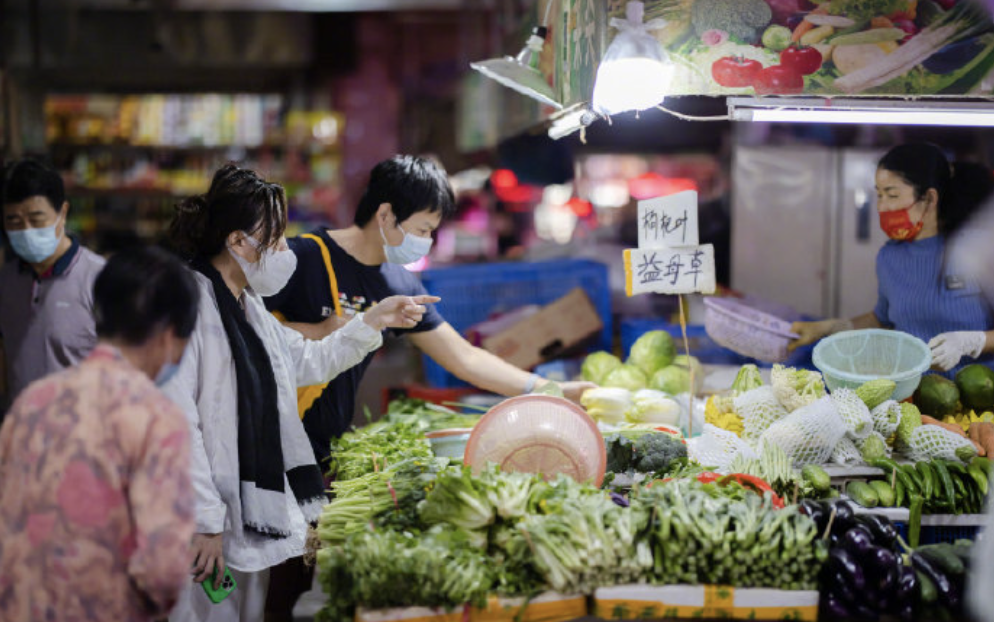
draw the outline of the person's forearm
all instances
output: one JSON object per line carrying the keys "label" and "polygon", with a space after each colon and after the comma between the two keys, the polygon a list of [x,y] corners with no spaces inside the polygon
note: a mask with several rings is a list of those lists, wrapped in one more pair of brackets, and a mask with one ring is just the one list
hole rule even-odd
{"label": "person's forearm", "polygon": [[[532,383],[533,374],[508,363],[488,351],[479,348],[475,348],[463,356],[459,364],[455,365],[449,370],[462,380],[482,389],[505,396],[515,396],[524,393]],[[549,381],[539,378],[532,388],[537,389]]]}
{"label": "person's forearm", "polygon": [[288,322],[284,325],[302,334],[306,339],[314,341],[319,341],[329,334],[328,326],[324,323],[314,323]]}
{"label": "person's forearm", "polygon": [[855,317],[850,320],[854,329],[882,328],[882,325],[873,311],[865,314]]}

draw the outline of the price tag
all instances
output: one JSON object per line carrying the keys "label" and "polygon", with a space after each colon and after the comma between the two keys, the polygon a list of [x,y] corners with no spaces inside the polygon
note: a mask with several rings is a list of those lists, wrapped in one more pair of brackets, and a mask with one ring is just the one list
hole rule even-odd
{"label": "price tag", "polygon": [[638,245],[639,249],[668,247],[669,248],[698,246],[699,242],[698,211],[697,206],[698,195],[696,191],[685,191],[676,194],[640,201],[638,205]]}
{"label": "price tag", "polygon": [[626,292],[629,297],[639,294],[650,293],[669,294],[714,293],[716,288],[714,256],[713,244],[678,248],[653,248],[625,249],[624,254],[624,261],[626,280]]}

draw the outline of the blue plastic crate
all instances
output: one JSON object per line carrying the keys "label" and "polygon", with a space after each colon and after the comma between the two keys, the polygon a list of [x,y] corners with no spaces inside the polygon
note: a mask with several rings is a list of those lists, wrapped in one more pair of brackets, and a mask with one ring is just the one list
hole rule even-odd
{"label": "blue plastic crate", "polygon": [[[699,359],[702,363],[740,365],[753,361],[715,343],[707,334],[702,325],[687,325],[687,337],[691,355]],[[634,343],[641,335],[653,330],[664,330],[672,336],[676,342],[678,353],[684,353],[681,327],[676,324],[671,324],[661,320],[645,318],[622,320],[620,326],[622,351],[625,358],[627,358]]]}
{"label": "blue plastic crate", "polygon": [[[611,305],[607,265],[584,259],[562,259],[542,262],[497,263],[467,265],[424,271],[422,281],[429,293],[443,298],[437,306],[442,316],[460,333],[498,313],[508,312],[529,304],[546,305],[560,298],[576,287],[583,288],[604,324],[604,328],[594,347],[610,351],[612,340]],[[426,356],[424,360],[425,378],[430,385],[438,387],[468,386]]]}
{"label": "blue plastic crate", "polygon": [[979,530],[979,526],[922,525],[920,535],[920,544],[952,543],[960,539],[976,540]]}

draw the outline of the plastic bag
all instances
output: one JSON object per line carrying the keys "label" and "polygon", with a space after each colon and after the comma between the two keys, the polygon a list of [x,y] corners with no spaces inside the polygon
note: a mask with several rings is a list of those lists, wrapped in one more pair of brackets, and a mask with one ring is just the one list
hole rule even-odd
{"label": "plastic bag", "polygon": [[831,397],[826,396],[791,413],[786,417],[773,424],[761,437],[761,443],[772,443],[778,445],[797,465],[814,464],[822,464],[828,461],[833,451],[845,435],[847,428],[836,408],[835,403]]}
{"label": "plastic bag", "polygon": [[743,393],[733,398],[734,410],[743,420],[743,438],[752,441],[758,440],[769,427],[789,414],[787,410],[781,405],[770,386],[763,386]]}

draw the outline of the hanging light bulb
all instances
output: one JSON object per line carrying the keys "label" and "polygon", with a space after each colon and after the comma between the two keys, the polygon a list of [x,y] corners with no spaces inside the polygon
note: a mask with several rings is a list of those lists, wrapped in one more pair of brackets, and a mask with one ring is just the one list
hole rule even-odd
{"label": "hanging light bulb", "polygon": [[629,1],[626,6],[626,19],[612,18],[610,24],[619,31],[605,53],[598,68],[594,87],[592,106],[599,113],[610,115],[633,110],[643,110],[660,104],[669,90],[672,77],[673,68],[666,52],[650,31],[661,29],[667,23],[662,18],[644,22],[644,3],[639,1]]}
{"label": "hanging light bulb", "polygon": [[547,31],[546,26],[537,26],[518,55],[513,58],[509,56],[470,63],[471,67],[503,85],[560,110],[562,106],[556,99],[555,93],[538,67]]}

